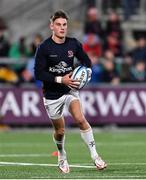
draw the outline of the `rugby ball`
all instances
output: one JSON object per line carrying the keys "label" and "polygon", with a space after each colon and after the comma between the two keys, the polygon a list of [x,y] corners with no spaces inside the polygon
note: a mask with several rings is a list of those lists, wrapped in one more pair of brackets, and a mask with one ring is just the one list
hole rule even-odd
{"label": "rugby ball", "polygon": [[71,77],[71,79],[77,80],[81,83],[80,84],[78,89],[80,89],[84,87],[88,82],[88,74],[87,67],[83,66],[79,66],[75,68]]}

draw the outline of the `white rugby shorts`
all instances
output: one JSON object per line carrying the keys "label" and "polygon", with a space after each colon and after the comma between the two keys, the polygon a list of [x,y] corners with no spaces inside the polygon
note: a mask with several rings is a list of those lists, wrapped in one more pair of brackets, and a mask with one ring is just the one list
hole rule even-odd
{"label": "white rugby shorts", "polygon": [[63,112],[65,105],[66,105],[69,110],[69,107],[70,103],[74,100],[80,100],[79,96],[79,92],[77,91],[73,91],[72,89],[69,93],[62,96],[58,99],[52,100],[50,99],[46,99],[44,96],[43,100],[45,108],[50,119],[54,119],[53,120],[61,118],[63,116]]}

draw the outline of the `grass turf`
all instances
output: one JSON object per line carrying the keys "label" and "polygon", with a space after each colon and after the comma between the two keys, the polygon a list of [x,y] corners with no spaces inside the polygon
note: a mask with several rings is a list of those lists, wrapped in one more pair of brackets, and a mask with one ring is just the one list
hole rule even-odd
{"label": "grass turf", "polygon": [[[20,179],[35,178],[39,179],[43,178],[47,179],[56,178],[65,179],[63,178],[82,179],[93,179],[91,178],[100,179],[98,178],[107,179],[134,179],[138,178],[139,179],[146,179],[146,132],[142,131],[129,132],[125,131],[121,132],[121,131],[110,132],[94,130],[95,139],[97,148],[102,158],[106,160],[108,164],[108,168],[103,171],[98,171],[94,168],[87,167],[93,165],[89,155],[87,147],[85,146],[80,137],[79,131],[72,131],[68,128],[66,135],[66,150],[68,154],[68,160],[71,165],[81,165],[84,167],[72,167],[70,174],[63,174],[59,172],[57,167],[50,164],[56,165],[57,161],[57,157],[52,156],[52,152],[56,151],[56,148],[52,140],[52,130],[48,130],[48,132],[43,130],[37,131],[12,131],[0,132],[0,178],[3,179],[7,178]],[[8,164],[13,162],[18,164]],[[21,163],[29,163],[27,164],[19,164]],[[40,164],[44,164],[41,167]],[[10,163],[3,164],[7,162]]]}

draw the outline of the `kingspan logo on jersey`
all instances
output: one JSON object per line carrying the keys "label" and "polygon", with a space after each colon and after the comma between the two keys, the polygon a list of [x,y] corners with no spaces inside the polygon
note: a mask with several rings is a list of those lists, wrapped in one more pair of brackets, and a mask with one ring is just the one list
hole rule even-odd
{"label": "kingspan logo on jersey", "polygon": [[49,67],[49,71],[52,72],[58,73],[58,74],[67,72],[68,71],[72,71],[72,67],[67,67],[67,63],[63,61],[61,61],[61,62],[53,67]]}

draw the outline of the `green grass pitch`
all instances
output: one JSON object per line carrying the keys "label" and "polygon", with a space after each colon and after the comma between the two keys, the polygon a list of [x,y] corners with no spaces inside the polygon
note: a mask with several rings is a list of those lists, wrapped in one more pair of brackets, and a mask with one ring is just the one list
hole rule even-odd
{"label": "green grass pitch", "polygon": [[66,178],[79,179],[123,179],[146,179],[146,131],[112,131],[114,132],[106,131],[101,131],[94,128],[94,132],[96,143],[97,149],[103,159],[107,161],[108,165],[107,169],[101,171],[97,171],[92,162],[87,148],[81,139],[79,131],[73,131],[68,129],[66,133],[66,150],[68,154],[68,160],[71,166],[71,172],[68,174],[64,174],[60,173],[56,165],[57,163],[57,157],[52,156],[52,152],[56,151],[56,148],[53,142],[52,137],[52,130],[32,130],[25,131],[20,129],[19,131],[6,131],[0,132],[0,178],[3,179],[7,178],[20,179],[34,178],[38,179],[45,178],[45,179],[58,178],[62,179]]}

